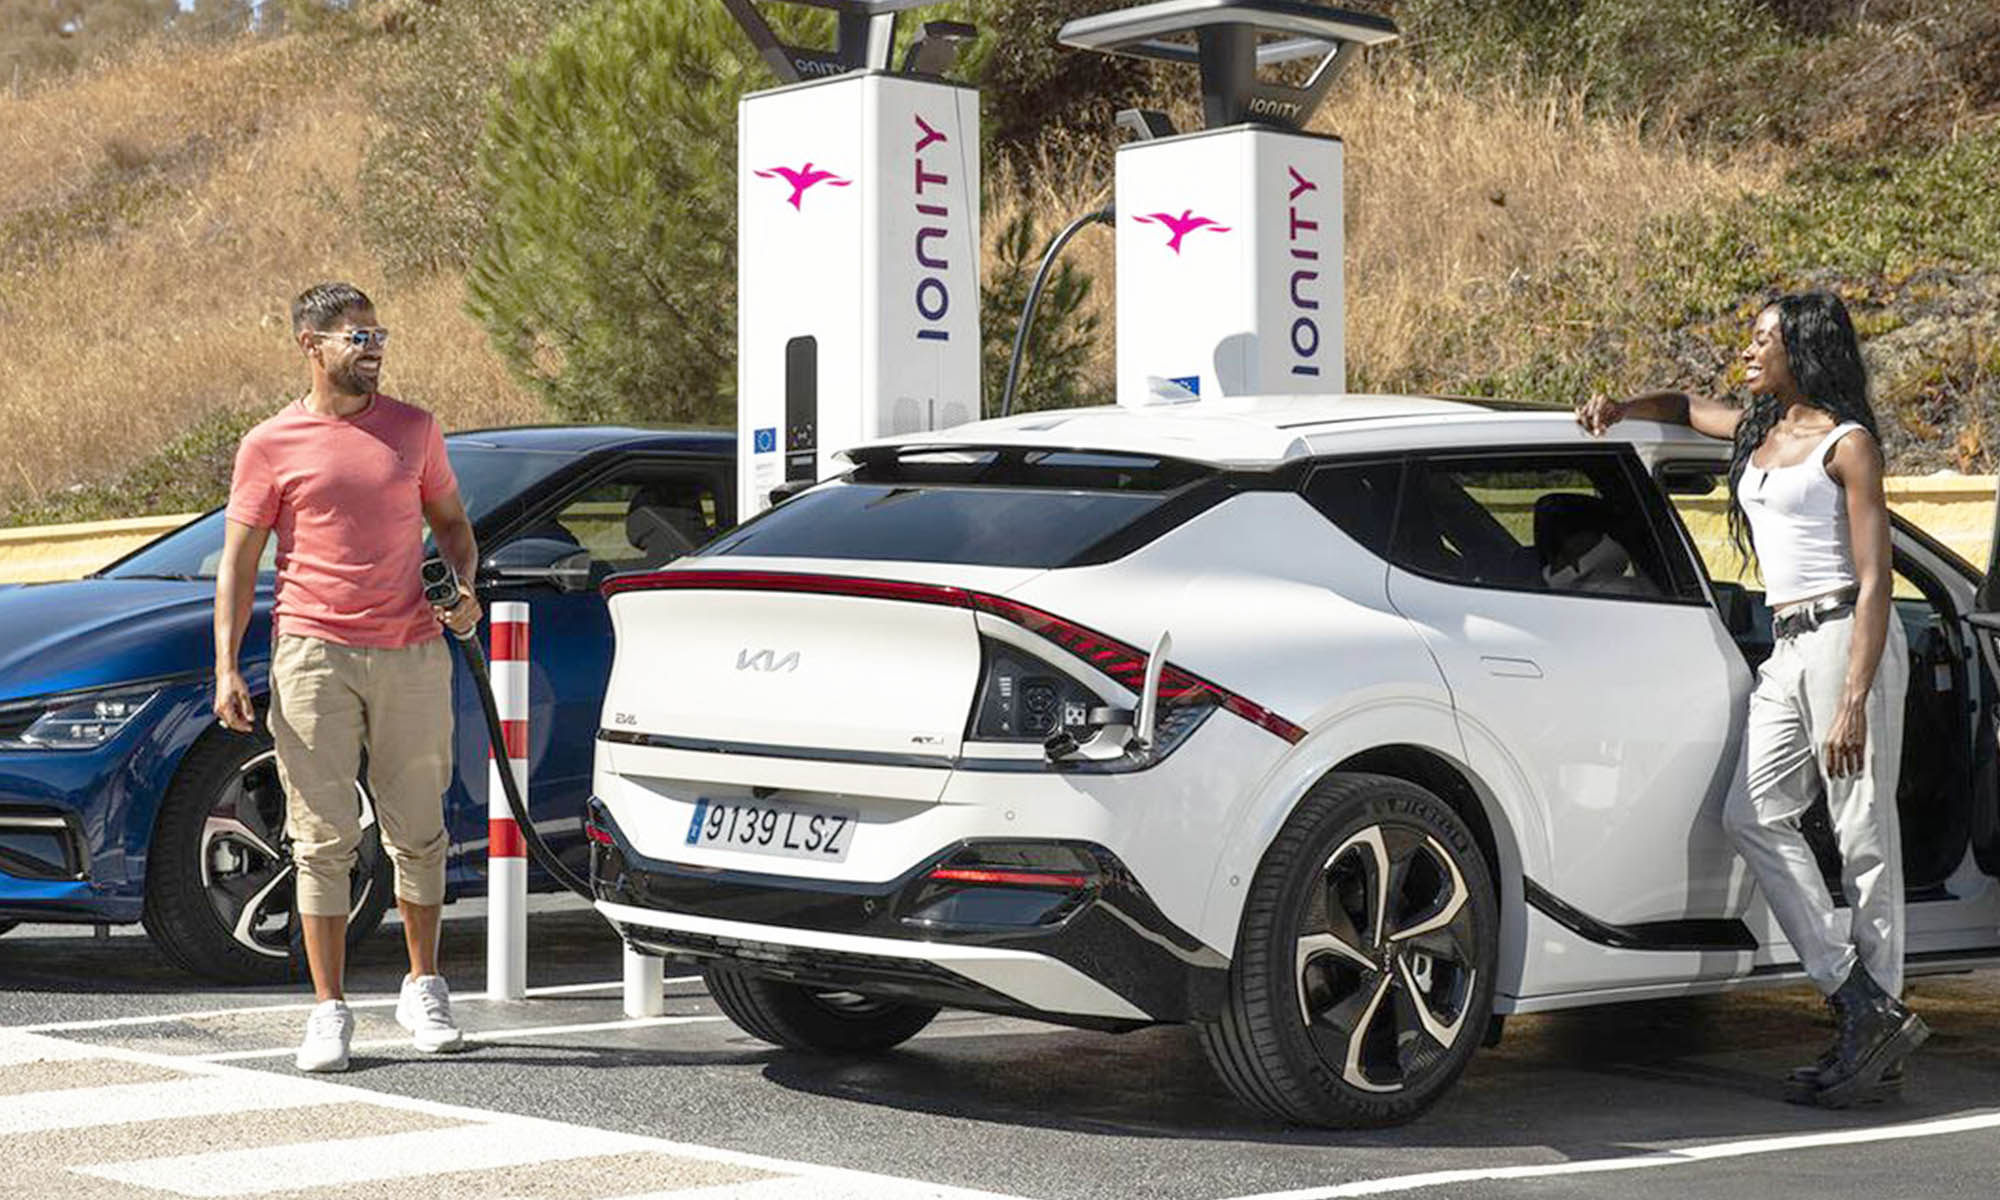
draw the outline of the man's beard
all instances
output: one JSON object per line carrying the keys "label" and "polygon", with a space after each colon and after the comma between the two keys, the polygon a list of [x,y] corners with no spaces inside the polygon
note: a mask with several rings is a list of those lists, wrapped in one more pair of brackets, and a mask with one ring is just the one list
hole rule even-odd
{"label": "man's beard", "polygon": [[329,382],[344,395],[365,396],[372,394],[379,377],[379,372],[371,373],[363,370],[357,361],[329,371],[328,376]]}

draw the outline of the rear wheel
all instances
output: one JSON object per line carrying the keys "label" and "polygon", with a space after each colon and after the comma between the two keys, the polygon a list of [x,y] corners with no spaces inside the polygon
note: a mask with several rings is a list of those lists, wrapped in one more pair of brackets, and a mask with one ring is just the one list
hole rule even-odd
{"label": "rear wheel", "polygon": [[[190,750],[162,803],[147,864],[144,924],[152,940],[171,961],[196,974],[229,983],[273,983],[295,978],[299,964],[294,948],[294,868],[285,829],[286,803],[271,743],[262,730],[247,736],[217,729]],[[391,875],[366,791],[356,783],[364,827],[351,887],[348,942],[353,948],[380,924],[392,894]]]}
{"label": "rear wheel", "polygon": [[864,1052],[884,1050],[904,1042],[925,1028],[938,1013],[937,1007],[869,998],[838,990],[816,988],[757,977],[730,966],[718,964],[703,967],[703,975],[712,996],[725,1015],[752,1037],[788,1048],[838,1052]]}
{"label": "rear wheel", "polygon": [[1263,858],[1247,899],[1227,1004],[1219,1020],[1200,1026],[1201,1039],[1212,1064],[1240,1099],[1285,1121],[1335,1127],[1377,1127],[1403,1123],[1425,1112],[1456,1080],[1489,1027],[1497,952],[1497,906],[1490,872],[1465,821],[1436,795],[1405,781],[1379,776],[1335,774],[1310,790]]}

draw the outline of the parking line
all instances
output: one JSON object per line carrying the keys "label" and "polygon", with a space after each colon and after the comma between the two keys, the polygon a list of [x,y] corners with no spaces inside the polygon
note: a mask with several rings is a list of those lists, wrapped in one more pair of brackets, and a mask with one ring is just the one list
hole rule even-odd
{"label": "parking line", "polygon": [[[720,1015],[636,1018],[605,1022],[489,1030],[464,1033],[466,1043],[501,1042],[531,1037],[725,1021]],[[172,1056],[192,1061],[221,1063],[280,1057],[297,1053],[295,1045],[278,1048],[222,1052],[202,1055]],[[374,1050],[411,1046],[408,1036],[394,1039],[379,1039],[351,1043],[351,1050]]]}
{"label": "parking line", "polygon": [[1462,1169],[1356,1181],[1338,1185],[1238,1196],[1231,1200],[1326,1200],[1404,1192],[1461,1183],[1528,1179],[1669,1167],[1798,1150],[1919,1139],[2000,1128],[2000,1111],[1892,1125],[1682,1147],[1647,1154],[1538,1165]]}
{"label": "parking line", "polygon": [[[65,1033],[141,1026],[230,1016],[311,1011],[317,1005],[312,1002],[286,1002],[277,1004],[255,1005],[125,1017],[43,1023],[5,1028],[12,1032],[31,1033]],[[623,987],[622,980],[580,984],[554,985],[527,988],[528,998],[552,997],[602,991],[617,991]],[[399,999],[386,997],[348,1001],[350,1008],[363,1009],[394,1007]],[[687,982],[702,983],[701,976],[676,976],[665,981],[668,989]],[[489,998],[484,991],[453,996],[455,1002],[482,1001]]]}
{"label": "parking line", "polygon": [[[238,1094],[252,1095],[251,1089],[291,1092],[293,1105],[352,1102],[504,1127],[535,1144],[560,1145],[573,1136],[588,1136],[593,1142],[640,1152],[653,1152],[824,1181],[830,1185],[816,1194],[822,1196],[892,1197],[931,1200],[1019,1200],[991,1192],[797,1160],[785,1159],[535,1117],[447,1103],[332,1081],[328,1078],[285,1075],[113,1046],[91,1045],[90,1056],[151,1065],[228,1081]],[[51,1047],[53,1053],[68,1057],[71,1047]]]}

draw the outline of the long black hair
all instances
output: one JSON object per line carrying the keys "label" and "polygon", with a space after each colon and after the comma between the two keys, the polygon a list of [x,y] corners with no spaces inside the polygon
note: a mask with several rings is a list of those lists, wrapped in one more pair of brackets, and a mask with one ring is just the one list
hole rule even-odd
{"label": "long black hair", "polygon": [[[1837,423],[1858,423],[1879,443],[1880,435],[1868,395],[1867,374],[1851,319],[1840,298],[1828,291],[1784,294],[1764,307],[1778,310],[1780,332],[1791,373],[1807,403],[1829,412]],[[1751,457],[1783,413],[1784,404],[1772,396],[1753,396],[1735,435],[1729,474],[1728,526],[1733,542],[1746,563],[1755,559],[1746,516],[1738,496],[1739,483]]]}

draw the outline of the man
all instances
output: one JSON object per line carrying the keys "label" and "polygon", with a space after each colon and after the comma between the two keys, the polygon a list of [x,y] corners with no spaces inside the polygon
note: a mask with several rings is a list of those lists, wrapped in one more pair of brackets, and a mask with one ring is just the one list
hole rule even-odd
{"label": "man", "polygon": [[243,436],[235,461],[215,610],[216,715],[226,727],[247,733],[256,716],[237,660],[264,544],[275,530],[277,555],[269,725],[287,798],[303,938],[317,1001],[296,1059],[301,1071],[345,1070],[354,1021],[342,994],[351,873],[361,832],[355,784],[364,752],[377,821],[392,862],[409,963],[396,1014],[420,1051],[439,1052],[463,1045],[436,962],[447,844],[441,801],[452,771],[451,665],[439,623],[467,632],[481,619],[480,606],[463,583],[458,603],[447,611],[425,604],[421,576],[423,521],[462,581],[473,578],[477,547],[434,417],[376,391],[387,337],[368,298],[351,284],[329,283],[308,288],[292,304],[293,334],[311,372],[312,389]]}

